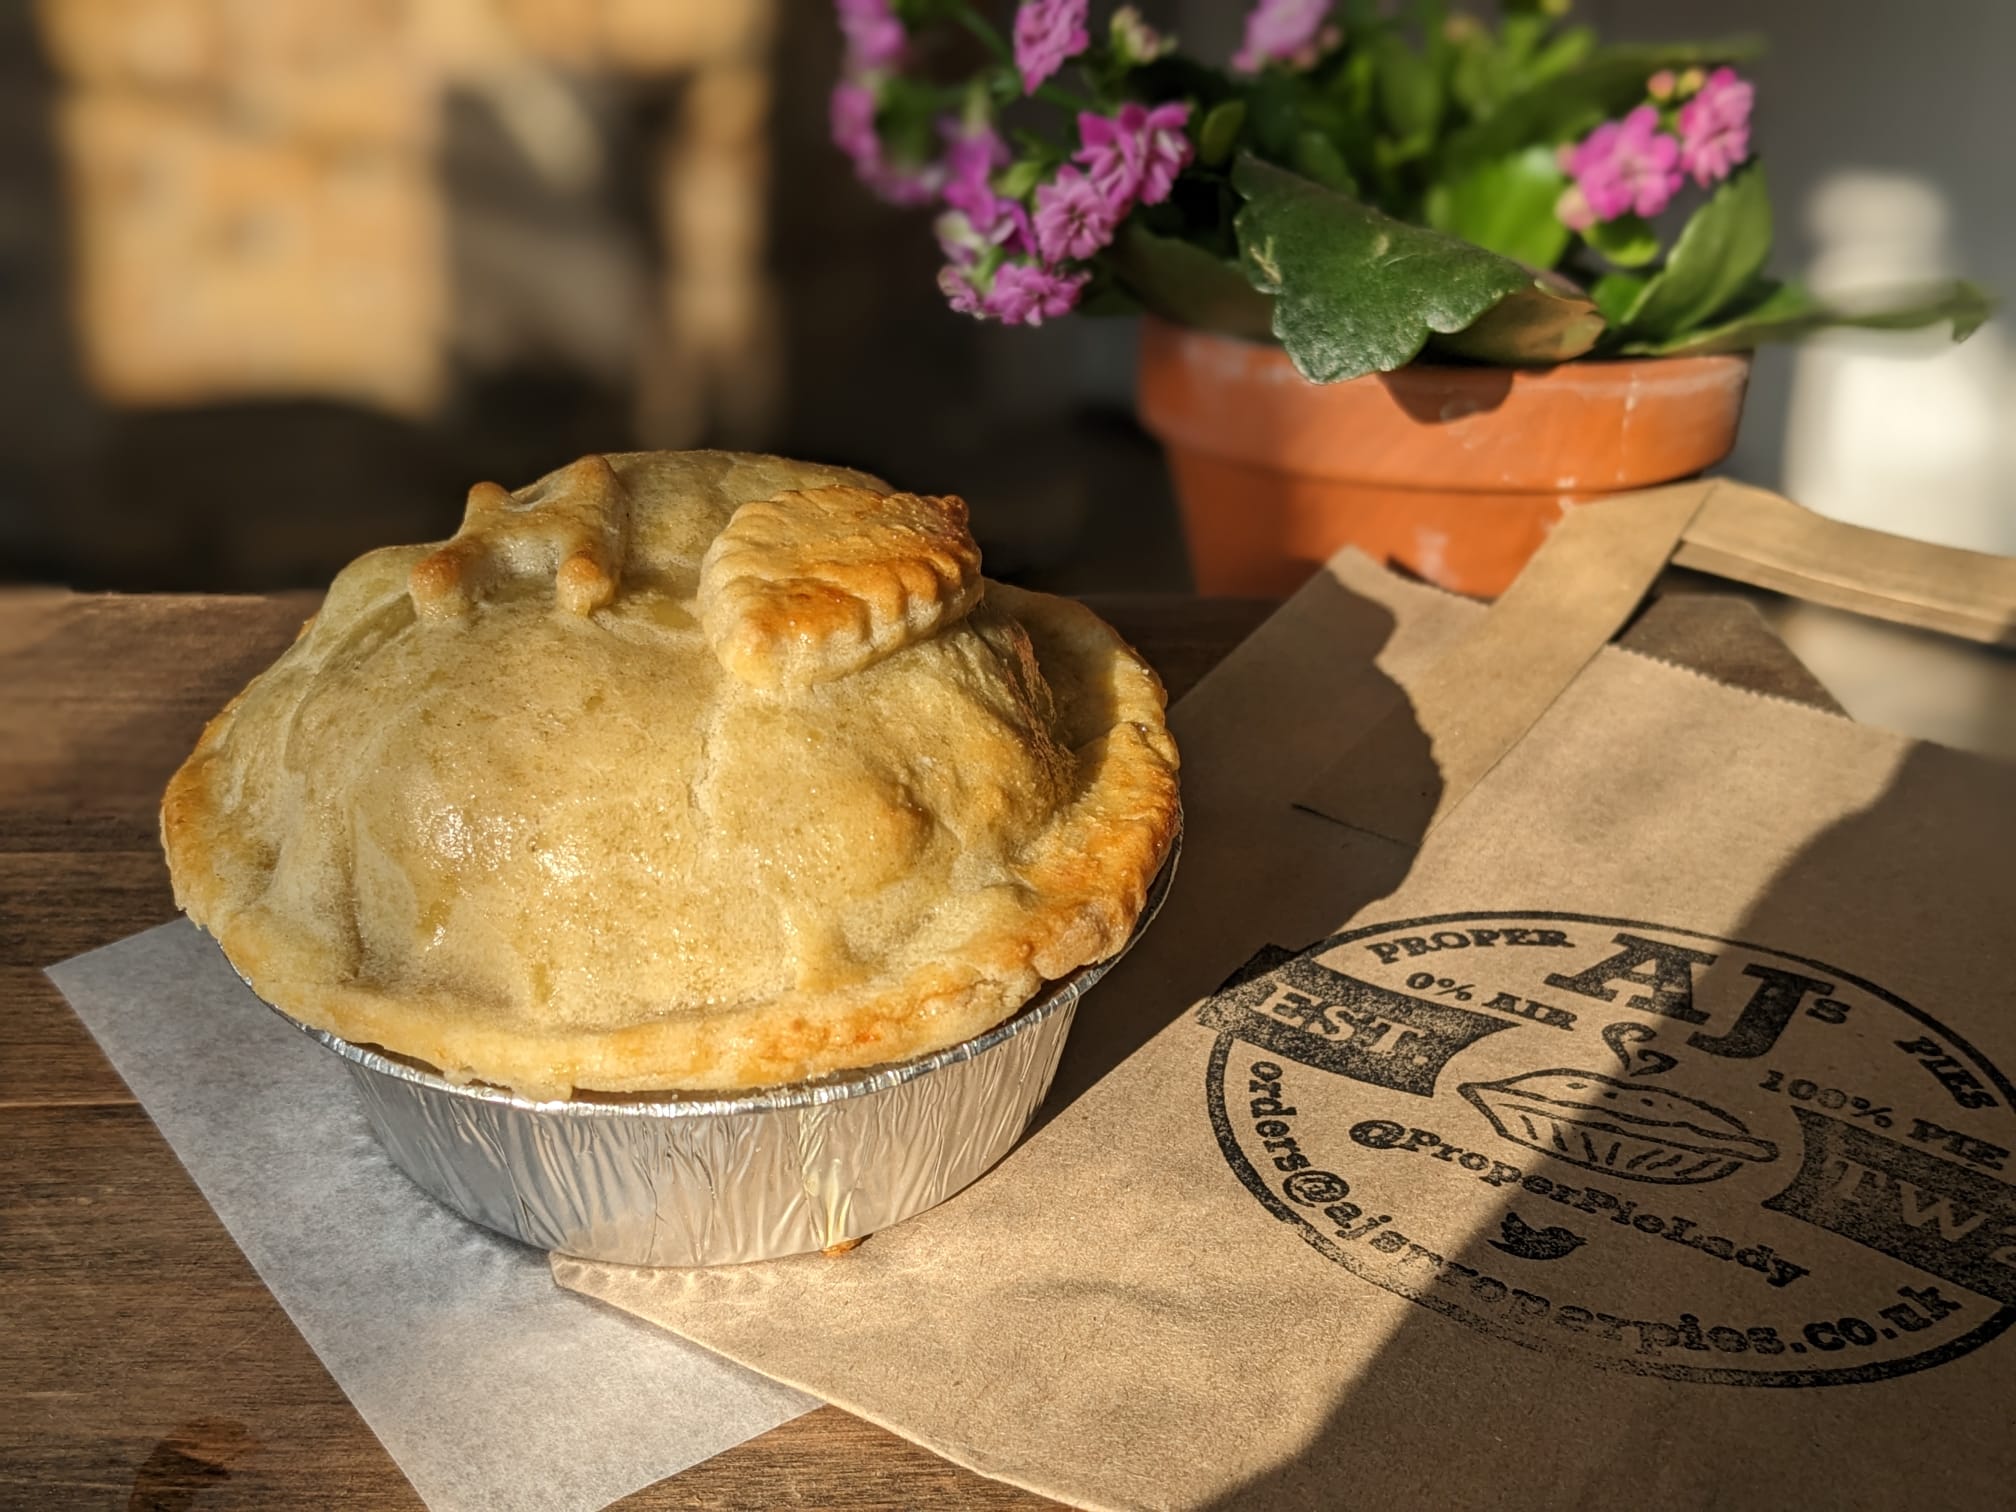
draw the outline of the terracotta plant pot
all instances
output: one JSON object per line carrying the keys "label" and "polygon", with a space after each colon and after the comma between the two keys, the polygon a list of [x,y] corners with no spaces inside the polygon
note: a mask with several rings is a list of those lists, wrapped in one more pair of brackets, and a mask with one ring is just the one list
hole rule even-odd
{"label": "terracotta plant pot", "polygon": [[1140,419],[1168,450],[1198,592],[1284,596],[1345,543],[1455,592],[1492,597],[1507,586],[1569,506],[1694,475],[1722,459],[1734,444],[1749,368],[1748,357],[1727,355],[1576,363],[1535,371],[1417,363],[1393,372],[1330,385],[1309,384],[1279,347],[1198,331],[1148,317],[1143,322],[1139,392]]}

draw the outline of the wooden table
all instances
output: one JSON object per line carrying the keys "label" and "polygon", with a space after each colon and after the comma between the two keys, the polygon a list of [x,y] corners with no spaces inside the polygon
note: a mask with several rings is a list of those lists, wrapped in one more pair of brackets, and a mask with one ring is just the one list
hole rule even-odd
{"label": "wooden table", "polygon": [[[315,597],[120,597],[17,590],[0,593],[0,1224],[0,1507],[219,1512],[232,1508],[419,1508],[419,1500],[237,1249],[149,1120],[40,969],[172,918],[174,911],[155,835],[158,793],[207,718],[288,643]],[[960,1470],[839,1410],[825,1407],[623,1501],[622,1508],[1002,1509],[1054,1504]],[[1828,697],[1745,605],[1672,597],[1646,613],[1627,641],[1738,682],[1819,703]],[[1179,697],[1267,614],[1259,601],[1116,598],[1093,602],[1145,653]]]}

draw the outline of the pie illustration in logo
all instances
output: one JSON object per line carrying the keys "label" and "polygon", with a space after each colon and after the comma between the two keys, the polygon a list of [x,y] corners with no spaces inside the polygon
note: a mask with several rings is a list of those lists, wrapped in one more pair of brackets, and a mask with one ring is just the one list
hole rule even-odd
{"label": "pie illustration in logo", "polygon": [[1774,1144],[1751,1136],[1739,1118],[1706,1103],[1641,1082],[1622,1082],[1597,1073],[1570,1069],[1536,1071],[1496,1082],[1464,1084],[1459,1090],[1507,1140],[1573,1165],[1624,1179],[1673,1184],[1705,1183],[1727,1177],[1747,1163],[1763,1164],[1778,1157]]}

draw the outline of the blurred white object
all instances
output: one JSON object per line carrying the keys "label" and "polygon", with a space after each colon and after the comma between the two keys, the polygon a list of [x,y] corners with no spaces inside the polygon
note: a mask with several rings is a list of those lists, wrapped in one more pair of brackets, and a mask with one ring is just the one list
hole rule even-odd
{"label": "blurred white object", "polygon": [[[1993,321],[1957,348],[1942,331],[1839,333],[1808,341],[1795,354],[1784,453],[1785,492],[1818,512],[1885,532],[2000,554],[2016,553],[2016,381],[2000,326]],[[1772,617],[1788,644],[1858,720],[1969,749],[2016,756],[2016,657],[1794,601],[1780,605]],[[1857,171],[1825,178],[1808,201],[1808,226],[1820,249],[1806,276],[1818,293],[1841,294],[1957,273],[1947,201],[1937,188],[1916,177]]]}
{"label": "blurred white object", "polygon": [[1800,601],[1788,600],[1766,609],[1767,617],[1788,645],[1857,721],[1966,750],[2016,761],[2016,656],[2001,650]]}
{"label": "blurred white object", "polygon": [[[2011,439],[2016,403],[2006,341],[1993,322],[1956,348],[1941,331],[1830,334],[1802,344],[1795,357],[1784,454],[1784,491],[1818,512],[1887,532],[1995,553],[2016,553],[2016,443]],[[1818,293],[1840,296],[1882,285],[1912,284],[1955,272],[1946,200],[1932,184],[1911,176],[1848,170],[1825,178],[1808,200],[1808,226],[1820,249],[1805,277]]]}

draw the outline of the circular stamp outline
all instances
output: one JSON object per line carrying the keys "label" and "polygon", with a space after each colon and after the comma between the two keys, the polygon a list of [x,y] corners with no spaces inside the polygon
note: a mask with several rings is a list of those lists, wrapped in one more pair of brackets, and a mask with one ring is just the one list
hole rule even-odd
{"label": "circular stamp outline", "polygon": [[[1418,1288],[1394,1285],[1372,1274],[1279,1195],[1251,1163],[1233,1130],[1224,1095],[1225,1073],[1236,1034],[1219,1032],[1207,1061],[1205,1087],[1207,1108],[1223,1157],[1244,1186],[1279,1220],[1291,1223],[1305,1243],[1361,1280],[1460,1323],[1472,1330],[1542,1354],[1557,1354],[1595,1368],[1695,1383],[1775,1388],[1867,1384],[1931,1369],[1980,1348],[2016,1324],[2016,1304],[2004,1305],[1964,1335],[1903,1360],[1829,1369],[1754,1371],[1650,1362],[1551,1349],[1525,1334],[1477,1316],[1452,1301]],[[2003,1098],[2005,1110],[2016,1112],[2016,1089],[2007,1077],[1965,1039],[1895,994],[1827,962],[1731,938],[1645,921],[1549,910],[1482,910],[1453,912],[1379,923],[1337,933],[1295,954],[1310,958],[1367,936],[1464,921],[1558,921],[1633,928],[1705,941],[1819,969],[1870,994],[1945,1038],[1988,1078]]]}

